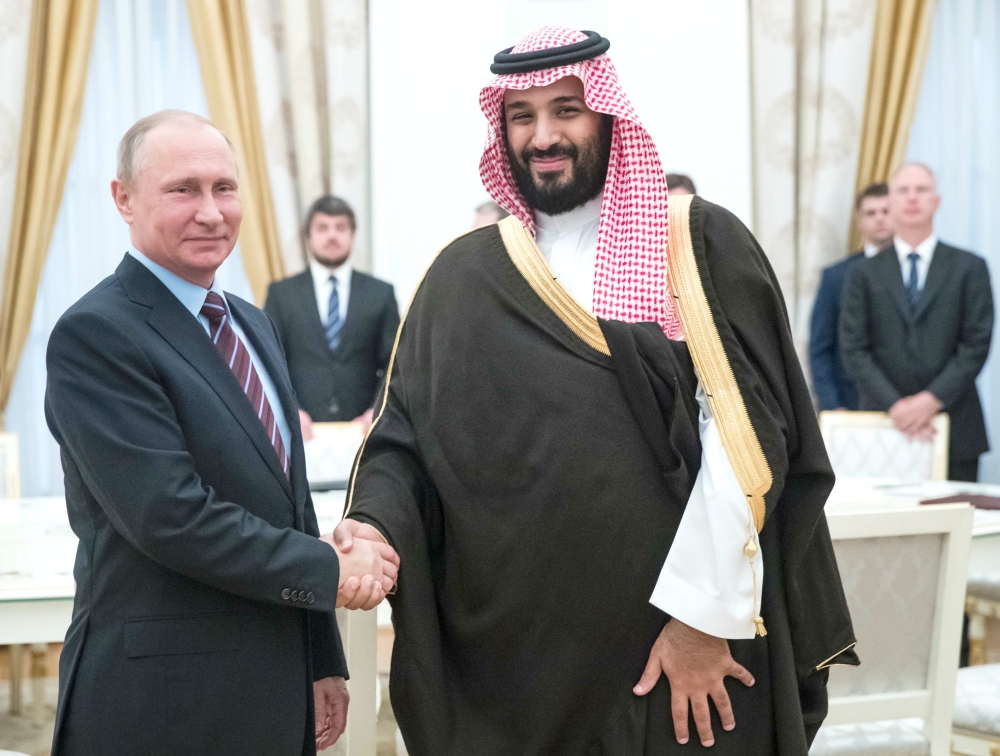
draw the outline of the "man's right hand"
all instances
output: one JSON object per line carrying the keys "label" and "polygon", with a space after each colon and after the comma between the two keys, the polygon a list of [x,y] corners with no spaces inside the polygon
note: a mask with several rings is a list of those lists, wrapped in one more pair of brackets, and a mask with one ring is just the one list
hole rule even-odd
{"label": "man's right hand", "polygon": [[340,524],[335,532],[320,537],[337,552],[340,565],[340,578],[337,607],[368,610],[378,605],[391,590],[398,576],[399,558],[396,553],[372,526],[352,520],[346,520]]}

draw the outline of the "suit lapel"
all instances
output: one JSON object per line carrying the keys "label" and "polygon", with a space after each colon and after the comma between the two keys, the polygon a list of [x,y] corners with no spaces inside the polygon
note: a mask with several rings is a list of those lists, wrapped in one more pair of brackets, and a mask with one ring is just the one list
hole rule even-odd
{"label": "suit lapel", "polygon": [[914,320],[918,319],[927,309],[933,300],[940,291],[947,279],[949,270],[952,260],[952,256],[950,248],[938,242],[935,249],[927,275],[924,287],[918,300],[914,312]]}
{"label": "suit lapel", "polygon": [[879,253],[872,261],[881,267],[879,276],[886,285],[894,302],[903,318],[908,321],[912,319],[912,310],[906,290],[903,283],[902,272],[899,264],[897,251],[893,245]]}
{"label": "suit lapel", "polygon": [[341,333],[341,340],[337,352],[341,351],[348,342],[358,326],[359,312],[366,300],[365,289],[367,282],[364,277],[360,276],[357,271],[352,271],[351,275],[350,292],[345,320]]}
{"label": "suit lapel", "polygon": [[[258,323],[258,318],[252,317],[251,305],[243,300],[227,293],[226,297],[234,316],[253,345],[278,393],[281,406],[272,410],[282,409],[290,430],[289,451],[291,459],[290,477],[297,517],[301,517],[304,513],[305,493],[307,486],[305,482],[304,451],[297,442],[301,436],[298,420],[298,406],[294,399],[283,355],[273,334],[263,329],[263,324]],[[277,464],[277,456],[272,454],[275,458],[275,466],[284,482],[288,484],[288,480]]]}
{"label": "suit lapel", "polygon": [[329,345],[319,311],[312,275],[308,267],[304,272],[295,278],[297,288],[296,297],[306,308],[306,319],[311,339],[329,351]]}
{"label": "suit lapel", "polygon": [[293,503],[293,493],[263,426],[246,396],[200,323],[154,275],[131,257],[127,257],[116,271],[132,299],[151,308],[146,322],[183,357],[206,380],[253,442],[263,460],[279,481]]}

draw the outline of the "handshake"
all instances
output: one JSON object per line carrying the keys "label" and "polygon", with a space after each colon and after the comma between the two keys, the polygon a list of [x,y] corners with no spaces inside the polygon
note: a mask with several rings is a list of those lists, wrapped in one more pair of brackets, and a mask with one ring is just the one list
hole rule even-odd
{"label": "handshake", "polygon": [[337,607],[367,610],[374,608],[392,591],[398,577],[399,557],[395,551],[373,526],[346,518],[330,533],[320,538],[336,551],[340,566]]}

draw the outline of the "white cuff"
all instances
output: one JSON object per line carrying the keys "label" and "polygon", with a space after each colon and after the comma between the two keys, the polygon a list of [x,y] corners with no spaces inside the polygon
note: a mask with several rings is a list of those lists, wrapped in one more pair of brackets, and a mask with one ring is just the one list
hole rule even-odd
{"label": "white cuff", "polygon": [[[740,487],[721,442],[721,438],[700,383],[696,395],[701,406],[700,431],[702,446],[702,463],[676,534],[650,599],[651,603],[683,623],[716,637],[736,639],[753,638],[756,632],[754,618],[760,605],[763,576],[762,555],[746,498]],[[751,561],[744,550],[750,539],[757,546],[757,553]]]}

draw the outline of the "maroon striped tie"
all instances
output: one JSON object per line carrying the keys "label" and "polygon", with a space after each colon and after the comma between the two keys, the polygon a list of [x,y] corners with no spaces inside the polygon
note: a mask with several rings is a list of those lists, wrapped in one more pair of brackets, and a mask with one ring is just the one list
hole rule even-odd
{"label": "maroon striped tie", "polygon": [[210,290],[200,313],[209,320],[211,338],[248,398],[270,439],[285,475],[289,474],[288,460],[272,409],[264,392],[262,384],[248,351],[231,326],[228,312],[221,296]]}

